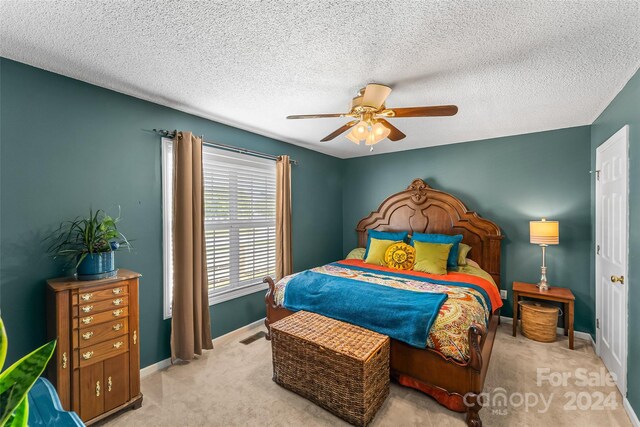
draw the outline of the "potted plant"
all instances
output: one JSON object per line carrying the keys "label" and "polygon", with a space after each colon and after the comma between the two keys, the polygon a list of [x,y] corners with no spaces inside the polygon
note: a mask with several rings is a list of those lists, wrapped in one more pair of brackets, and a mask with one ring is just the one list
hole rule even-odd
{"label": "potted plant", "polygon": [[113,218],[100,209],[94,213],[91,209],[88,218],[78,217],[74,220],[61,223],[59,227],[50,237],[52,241],[48,251],[56,257],[63,257],[75,262],[78,280],[93,280],[116,275],[114,251],[124,247],[130,249],[130,243],[126,238],[117,228],[117,224],[120,220],[120,216]]}
{"label": "potted plant", "polygon": [[[53,340],[22,358],[7,369],[0,373],[0,427],[26,427],[29,415],[27,394],[33,385],[43,372],[54,351],[57,340]],[[7,351],[7,338],[2,320],[0,317],[0,372],[3,367]]]}

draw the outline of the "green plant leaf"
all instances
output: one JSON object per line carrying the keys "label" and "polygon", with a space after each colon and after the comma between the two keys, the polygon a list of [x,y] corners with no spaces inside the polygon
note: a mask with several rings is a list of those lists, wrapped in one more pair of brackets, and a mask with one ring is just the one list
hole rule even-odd
{"label": "green plant leaf", "polygon": [[0,422],[0,426],[4,426],[4,425],[11,415],[15,409],[15,407],[10,407],[10,402],[14,400],[15,398],[17,388],[17,384],[13,384],[4,392],[0,394],[0,420],[5,420]]}
{"label": "green plant leaf", "polygon": [[12,427],[27,427],[28,425],[29,409],[28,398],[29,397],[25,396],[18,406],[10,416],[7,421],[3,426]]}
{"label": "green plant leaf", "polygon": [[4,426],[10,416],[17,408],[21,403],[34,383],[40,376],[44,370],[56,347],[56,340],[53,340],[30,353],[15,363],[6,370],[0,374],[0,403],[5,409],[0,420],[0,426]]}
{"label": "green plant leaf", "polygon": [[8,342],[5,328],[2,320],[0,317],[0,371],[2,371],[6,357],[8,345]]}
{"label": "green plant leaf", "polygon": [[87,254],[92,254],[111,251],[110,242],[115,241],[130,249],[130,243],[124,235],[118,231],[116,224],[120,219],[120,207],[118,207],[118,217],[114,218],[101,209],[95,211],[91,208],[88,218],[77,217],[72,221],[63,222],[49,238],[51,243],[48,250],[54,257],[64,257],[77,267]]}

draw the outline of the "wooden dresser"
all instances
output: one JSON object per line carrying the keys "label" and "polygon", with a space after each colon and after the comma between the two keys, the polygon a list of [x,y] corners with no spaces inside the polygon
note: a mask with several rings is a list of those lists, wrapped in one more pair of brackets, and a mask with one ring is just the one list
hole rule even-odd
{"label": "wooden dresser", "polygon": [[48,337],[58,339],[57,348],[48,369],[48,377],[55,386],[64,409],[75,411],[86,424],[91,424],[125,408],[140,408],[143,396],[140,391],[139,317],[138,291],[140,274],[120,268],[117,277],[93,281],[79,281],[73,278],[60,278],[47,281],[47,299]]}

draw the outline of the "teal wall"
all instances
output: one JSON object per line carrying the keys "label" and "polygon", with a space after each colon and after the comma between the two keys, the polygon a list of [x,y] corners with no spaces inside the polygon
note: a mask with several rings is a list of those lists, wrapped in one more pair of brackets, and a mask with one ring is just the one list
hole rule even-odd
{"label": "teal wall", "polygon": [[[149,130],[154,128],[183,129],[205,135],[206,139],[278,155],[287,154],[299,161],[292,174],[294,268],[299,270],[338,259],[342,251],[342,224],[341,163],[339,159],[244,131],[2,58],[0,62],[0,195],[0,262],[1,310],[9,335],[9,361],[45,342],[45,279],[60,276],[61,268],[47,257],[42,240],[61,221],[86,213],[90,206],[113,210],[122,207],[122,230],[135,241],[135,251],[117,253],[117,265],[142,272],[140,305],[141,317],[141,364],[146,366],[169,356],[170,323],[162,319],[162,227],[160,138]],[[218,336],[264,316],[264,292],[260,292],[212,307],[212,326],[214,335]]]}
{"label": "teal wall", "polygon": [[590,220],[590,128],[580,127],[429,148],[346,160],[343,190],[343,253],[357,246],[357,241],[354,229],[358,221],[375,209],[388,195],[404,189],[415,178],[421,178],[434,188],[451,193],[465,202],[468,208],[497,223],[504,232],[501,270],[503,285],[509,292],[509,302],[503,310],[502,315],[511,316],[511,290],[513,281],[538,282],[542,255],[540,248],[529,243],[529,221],[543,216],[560,221],[560,245],[548,248],[548,276],[551,284],[571,288],[576,297],[576,311],[575,328],[580,331],[593,332],[594,296],[589,280]]}
{"label": "teal wall", "polygon": [[[633,76],[622,90],[591,126],[591,165],[595,170],[595,160],[596,148],[625,125],[629,125],[629,234],[628,285],[628,352],[627,397],[636,414],[640,414],[640,367],[636,362],[640,357],[640,229],[640,159],[640,71]],[[595,224],[595,186],[592,186],[592,206],[593,224]],[[591,283],[595,294],[595,272],[592,264],[592,276]]]}

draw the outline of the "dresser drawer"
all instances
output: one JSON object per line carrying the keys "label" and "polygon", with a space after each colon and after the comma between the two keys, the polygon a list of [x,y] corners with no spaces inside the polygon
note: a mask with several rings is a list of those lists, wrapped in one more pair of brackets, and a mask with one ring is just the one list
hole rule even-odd
{"label": "dresser drawer", "polygon": [[98,324],[81,330],[77,329],[74,330],[73,343],[73,348],[84,348],[111,339],[118,337],[124,333],[128,333],[128,318],[125,317],[119,320],[112,321],[107,323]]}
{"label": "dresser drawer", "polygon": [[129,285],[128,281],[123,281],[109,287],[96,290],[90,290],[86,289],[79,292],[77,298],[74,297],[72,302],[75,305],[81,304],[82,305],[97,301],[108,299],[112,299],[115,297],[120,297],[129,293]]}
{"label": "dresser drawer", "polygon": [[103,323],[127,317],[129,312],[128,308],[127,306],[120,308],[109,309],[110,310],[90,315],[88,315],[73,319],[73,325],[75,329],[85,329],[91,327],[97,324]]}
{"label": "dresser drawer", "polygon": [[127,352],[129,347],[129,336],[126,334],[92,346],[81,349],[74,350],[75,354],[79,361],[80,368],[96,363],[112,356]]}
{"label": "dresser drawer", "polygon": [[84,317],[94,313],[121,308],[128,305],[129,300],[127,295],[122,296],[112,296],[108,299],[84,304],[79,306],[74,306],[73,309],[74,313],[72,314],[77,317],[79,316]]}

